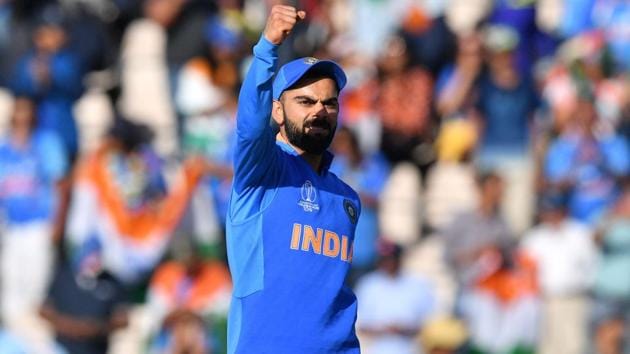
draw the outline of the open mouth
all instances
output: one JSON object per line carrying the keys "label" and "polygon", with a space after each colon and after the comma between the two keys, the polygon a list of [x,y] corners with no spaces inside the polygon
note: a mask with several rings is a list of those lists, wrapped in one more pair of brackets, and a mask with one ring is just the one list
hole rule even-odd
{"label": "open mouth", "polygon": [[307,133],[316,134],[328,134],[331,130],[330,126],[328,122],[324,120],[316,120],[307,124],[305,128],[306,128]]}

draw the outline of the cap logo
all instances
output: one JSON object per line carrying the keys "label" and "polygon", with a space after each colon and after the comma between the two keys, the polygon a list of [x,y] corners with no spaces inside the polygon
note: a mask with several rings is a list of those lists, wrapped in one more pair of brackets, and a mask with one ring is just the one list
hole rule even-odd
{"label": "cap logo", "polygon": [[307,57],[305,58],[304,59],[304,63],[311,65],[312,65],[318,62],[319,60],[319,59],[312,57]]}

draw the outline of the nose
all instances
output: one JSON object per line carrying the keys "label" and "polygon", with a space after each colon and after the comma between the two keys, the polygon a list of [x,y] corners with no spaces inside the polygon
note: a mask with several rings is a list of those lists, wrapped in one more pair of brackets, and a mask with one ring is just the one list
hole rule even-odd
{"label": "nose", "polygon": [[314,107],[315,113],[316,114],[318,115],[323,114],[327,114],[329,113],[327,108],[325,104],[321,101],[317,101],[317,102]]}

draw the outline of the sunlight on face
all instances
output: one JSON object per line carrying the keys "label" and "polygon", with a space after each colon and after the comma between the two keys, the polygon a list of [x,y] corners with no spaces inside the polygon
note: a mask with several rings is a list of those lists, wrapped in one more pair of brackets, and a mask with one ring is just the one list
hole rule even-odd
{"label": "sunlight on face", "polygon": [[338,92],[335,81],[329,78],[312,78],[298,84],[296,88],[285,91],[280,100],[283,108],[285,136],[290,143],[306,152],[313,154],[321,154],[328,148],[333,139],[336,128],[339,109]]}

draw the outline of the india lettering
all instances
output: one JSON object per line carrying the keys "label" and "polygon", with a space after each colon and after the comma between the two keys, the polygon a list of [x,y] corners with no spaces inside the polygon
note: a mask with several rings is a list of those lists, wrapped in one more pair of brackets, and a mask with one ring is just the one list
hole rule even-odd
{"label": "india lettering", "polygon": [[349,263],[352,261],[352,245],[347,236],[343,235],[341,237],[336,233],[332,231],[319,228],[315,229],[308,225],[304,225],[294,222],[293,227],[290,248],[294,250],[299,250],[307,252],[311,252],[333,258],[337,258]]}

